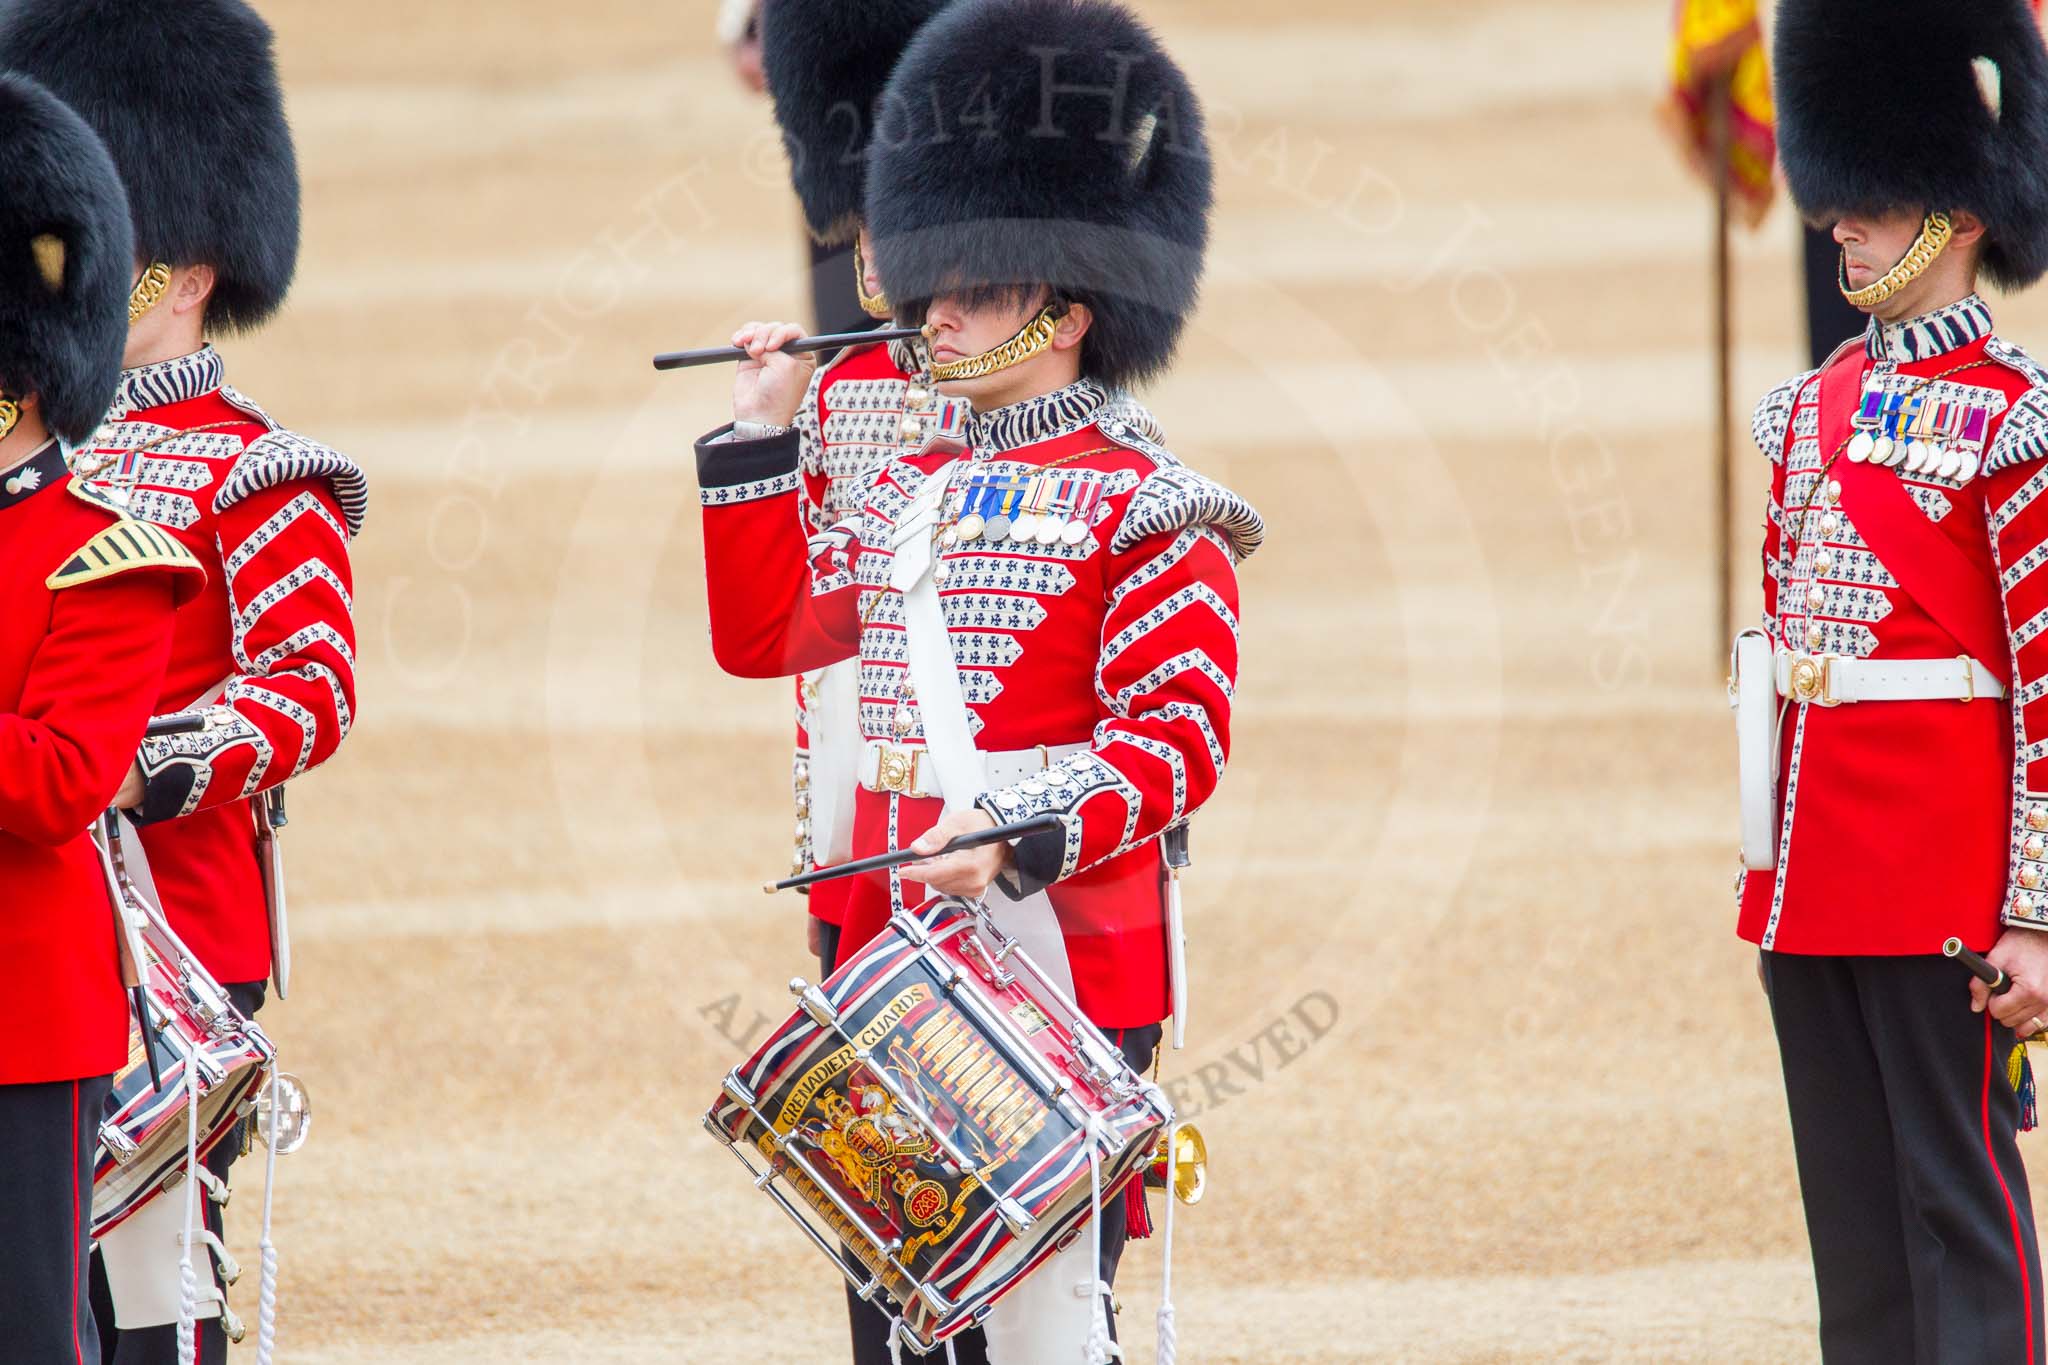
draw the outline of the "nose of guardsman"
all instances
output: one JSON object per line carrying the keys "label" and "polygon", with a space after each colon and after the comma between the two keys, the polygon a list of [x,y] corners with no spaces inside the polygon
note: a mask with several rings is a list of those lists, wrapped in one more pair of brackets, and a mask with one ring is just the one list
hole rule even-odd
{"label": "nose of guardsman", "polygon": [[958,349],[953,345],[964,320],[958,308],[950,302],[934,299],[927,310],[925,322],[932,341],[932,348],[935,354],[945,350]]}

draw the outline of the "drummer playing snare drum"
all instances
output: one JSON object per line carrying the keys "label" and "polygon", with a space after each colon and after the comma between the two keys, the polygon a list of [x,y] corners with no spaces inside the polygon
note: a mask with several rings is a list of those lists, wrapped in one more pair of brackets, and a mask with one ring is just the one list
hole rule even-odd
{"label": "drummer playing snare drum", "polygon": [[[1238,565],[1264,537],[1256,511],[1164,450],[1155,422],[1123,389],[1166,369],[1193,305],[1207,231],[1211,168],[1192,89],[1134,15],[1100,0],[1009,0],[942,12],[907,54],[882,101],[906,126],[877,131],[866,208],[881,280],[902,315],[928,326],[938,393],[973,402],[969,455],[924,452],[917,421],[903,423],[904,449],[875,468],[854,511],[806,543],[798,515],[800,438],[793,425],[815,362],[782,350],[802,329],[774,322],[743,327],[733,422],[697,444],[714,654],[737,676],[781,677],[857,657],[862,750],[851,851],[856,858],[906,844],[929,854],[956,835],[1050,812],[1061,830],[864,878],[851,889],[838,961],[845,963],[899,911],[934,891],[977,897],[1000,885],[995,915],[1141,1070],[1149,1066],[1170,1010],[1167,874],[1160,843],[1210,797],[1224,769],[1238,662]],[[1094,1318],[1082,1270],[1056,1262],[999,1305],[987,1323],[990,1359],[1005,1365],[1080,1346]],[[1130,1210],[1106,1210],[1100,1280],[1113,1274]],[[1076,221],[1045,220],[1044,204],[1075,204]],[[948,126],[972,113],[977,137],[947,136]],[[1045,59],[1047,32],[1061,33],[1057,57]]]}

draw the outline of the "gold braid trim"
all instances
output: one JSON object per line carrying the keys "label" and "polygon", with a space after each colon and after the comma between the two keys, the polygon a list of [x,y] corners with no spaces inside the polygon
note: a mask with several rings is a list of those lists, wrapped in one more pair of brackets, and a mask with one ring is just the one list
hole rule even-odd
{"label": "gold braid trim", "polygon": [[855,238],[852,251],[857,299],[860,307],[867,315],[878,320],[888,320],[893,317],[894,309],[885,291],[871,294],[866,291],[866,265],[859,238]]}
{"label": "gold braid trim", "polygon": [[1953,230],[1948,213],[1936,212],[1928,215],[1919,236],[1900,262],[1881,278],[1861,290],[1851,290],[1846,280],[1846,256],[1838,265],[1838,286],[1842,295],[1852,306],[1868,311],[1882,304],[1915,279],[1940,256],[1950,240]]}
{"label": "gold braid trim", "polygon": [[148,266],[132,290],[129,301],[129,324],[133,326],[158,303],[167,291],[171,280],[171,268],[164,263],[156,262]]}
{"label": "gold braid trim", "polygon": [[931,363],[930,372],[935,381],[947,381],[981,378],[1015,366],[1043,352],[1051,346],[1063,311],[1060,304],[1048,304],[1034,319],[1009,340],[982,354],[953,361]]}

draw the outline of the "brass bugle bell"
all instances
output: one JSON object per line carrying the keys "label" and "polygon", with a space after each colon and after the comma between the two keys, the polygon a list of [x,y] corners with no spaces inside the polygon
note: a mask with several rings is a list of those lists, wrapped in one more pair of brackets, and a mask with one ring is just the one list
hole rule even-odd
{"label": "brass bugle bell", "polygon": [[1206,1189],[1207,1148],[1199,1130],[1190,1124],[1183,1124],[1162,1134],[1145,1177],[1148,1187],[1171,1188],[1175,1198],[1191,1207],[1201,1201]]}

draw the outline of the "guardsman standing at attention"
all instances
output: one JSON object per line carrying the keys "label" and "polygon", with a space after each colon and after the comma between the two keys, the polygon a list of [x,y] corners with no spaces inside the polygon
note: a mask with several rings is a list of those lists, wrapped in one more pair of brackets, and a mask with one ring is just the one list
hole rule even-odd
{"label": "guardsman standing at attention", "polygon": [[[1733,692],[1742,758],[1741,936],[1756,944],[1780,1051],[1819,1297],[1821,1351],[1828,1362],[2041,1362],[2045,1333],[2034,1217],[2015,1134],[2022,1122],[2023,1039],[2041,1031],[2048,1008],[2048,370],[1996,334],[1978,279],[2014,291],[2048,272],[2048,53],[2026,0],[1783,0],[1774,53],[1783,166],[1803,215],[1832,226],[1842,294],[1870,317],[1866,330],[1820,367],[1773,390],[1756,410],[1755,435],[1774,468],[1764,547],[1764,625],[1738,640]],[[2005,970],[2016,986],[1996,997],[1941,950],[1952,935]]]}
{"label": "guardsman standing at attention", "polygon": [[[860,782],[851,841],[855,857],[907,844],[930,854],[956,835],[1046,813],[1061,830],[854,881],[838,953],[842,963],[930,891],[991,899],[997,919],[1143,1071],[1172,1008],[1165,837],[1213,793],[1226,761],[1238,659],[1237,564],[1261,543],[1261,520],[1242,499],[1179,463],[1123,388],[1166,369],[1194,306],[1207,239],[1212,173],[1199,105],[1183,73],[1131,12],[1102,0],[998,0],[952,6],[925,26],[892,76],[871,156],[866,214],[881,279],[903,316],[928,327],[939,392],[974,404],[968,452],[904,450],[880,463],[850,512],[805,542],[797,416],[810,365],[781,349],[802,332],[789,324],[746,329],[733,424],[698,443],[713,648],[722,667],[741,676],[777,677],[857,658]],[[1039,1365],[1108,1349],[1106,1290],[1143,1197],[1140,1189],[1103,1210],[1101,1263],[1079,1237],[995,1306],[984,1327],[994,1365]]]}
{"label": "guardsman standing at attention", "polygon": [[112,160],[79,116],[25,77],[0,75],[0,159],[8,179],[0,200],[0,678],[0,995],[27,1025],[0,1053],[0,1356],[19,1362],[98,1362],[100,1348],[87,1293],[94,1150],[111,1076],[129,1058],[130,1016],[117,954],[114,912],[90,826],[112,801],[143,734],[168,656],[176,602],[198,593],[205,573],[179,540],[134,520],[67,473],[63,445],[87,440],[113,391],[119,368],[132,254],[126,206]]}
{"label": "guardsman standing at attention", "polygon": [[[263,1004],[267,977],[288,990],[289,955],[276,827],[282,824],[282,785],[332,757],[356,717],[354,591],[348,544],[362,524],[367,497],[364,475],[348,457],[280,426],[261,407],[226,384],[223,359],[207,339],[256,329],[281,307],[296,269],[300,234],[300,182],[268,25],[242,0],[17,0],[0,7],[0,62],[45,82],[95,126],[121,172],[133,216],[136,256],[125,369],[103,425],[72,466],[136,516],[173,530],[208,568],[208,589],[182,612],[157,712],[203,715],[206,729],[144,741],[119,802],[133,814],[155,888],[172,928],[247,1015]],[[157,1314],[122,1313],[118,1365],[174,1361],[177,1331]],[[209,1315],[198,1326],[201,1365],[224,1359],[223,1318]],[[228,1140],[207,1159],[222,1178],[243,1144]],[[178,1249],[166,1239],[159,1261],[175,1278]],[[218,1237],[219,1210],[210,1196],[206,1216]],[[115,1308],[132,1298],[114,1283]]]}

